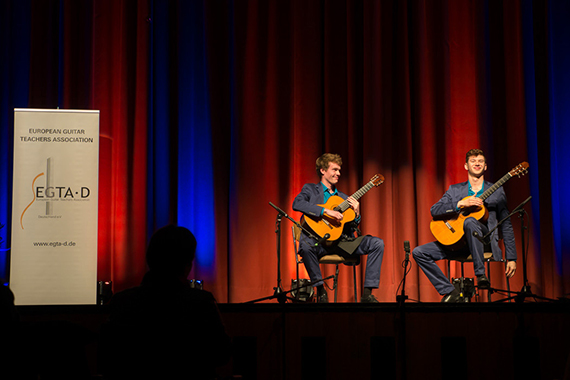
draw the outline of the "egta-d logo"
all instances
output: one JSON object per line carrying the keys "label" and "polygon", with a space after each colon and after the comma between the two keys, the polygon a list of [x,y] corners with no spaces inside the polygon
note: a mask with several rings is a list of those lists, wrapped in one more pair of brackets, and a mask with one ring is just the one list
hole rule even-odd
{"label": "egta-d logo", "polygon": [[[89,200],[91,192],[90,188],[85,186],[78,186],[74,187],[70,186],[65,186],[46,184],[44,171],[35,176],[32,181],[32,200],[24,209],[21,214],[20,221],[21,228],[24,229],[24,225],[23,223],[25,214],[35,202],[45,202],[45,211],[38,217],[62,217],[53,215],[53,202],[83,200],[81,201]],[[41,179],[45,179],[43,185]]]}

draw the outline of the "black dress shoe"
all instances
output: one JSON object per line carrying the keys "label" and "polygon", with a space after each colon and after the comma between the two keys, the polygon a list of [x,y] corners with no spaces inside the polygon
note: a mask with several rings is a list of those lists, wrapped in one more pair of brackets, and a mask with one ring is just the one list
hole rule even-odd
{"label": "black dress shoe", "polygon": [[482,274],[484,275],[477,276],[477,280],[478,288],[481,289],[486,289],[490,288],[490,282],[486,275]]}
{"label": "black dress shoe", "polygon": [[328,296],[326,292],[324,292],[322,293],[317,295],[317,299],[316,297],[317,303],[328,303]]}
{"label": "black dress shoe", "polygon": [[379,302],[374,295],[370,294],[371,295],[361,297],[361,303],[379,303]]}
{"label": "black dress shoe", "polygon": [[451,293],[447,294],[442,298],[441,302],[444,303],[455,303],[460,302],[461,298],[461,294],[460,293],[457,289],[454,289]]}

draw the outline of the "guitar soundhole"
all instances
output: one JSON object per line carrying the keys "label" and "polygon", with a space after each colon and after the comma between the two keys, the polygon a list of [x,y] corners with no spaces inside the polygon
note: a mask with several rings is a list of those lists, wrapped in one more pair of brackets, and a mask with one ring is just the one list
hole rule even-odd
{"label": "guitar soundhole", "polygon": [[326,219],[329,223],[331,225],[334,227],[338,227],[342,224],[339,221],[333,218],[326,217]]}

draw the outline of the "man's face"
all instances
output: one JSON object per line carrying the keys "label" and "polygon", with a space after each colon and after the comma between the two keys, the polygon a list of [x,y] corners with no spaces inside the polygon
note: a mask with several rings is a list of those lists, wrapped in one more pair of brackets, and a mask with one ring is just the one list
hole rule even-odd
{"label": "man's face", "polygon": [[485,161],[485,157],[481,155],[476,156],[470,156],[468,160],[465,164],[465,168],[471,176],[478,177],[482,176],[486,170],[487,166]]}
{"label": "man's face", "polygon": [[337,164],[333,162],[330,162],[328,167],[327,170],[321,169],[322,178],[322,182],[326,185],[330,184],[331,185],[336,185],[339,179],[341,167]]}

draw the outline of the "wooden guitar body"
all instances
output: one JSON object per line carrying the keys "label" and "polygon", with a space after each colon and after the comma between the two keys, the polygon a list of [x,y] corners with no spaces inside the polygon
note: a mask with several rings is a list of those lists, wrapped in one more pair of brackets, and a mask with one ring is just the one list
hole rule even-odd
{"label": "wooden guitar body", "polygon": [[466,218],[471,217],[481,221],[486,221],[488,217],[488,210],[483,206],[479,207],[470,207],[462,209],[457,217],[443,220],[439,220],[435,219],[430,222],[430,229],[432,233],[441,244],[448,246],[458,247],[464,245],[460,241],[464,235],[464,222]]}
{"label": "wooden guitar body", "polygon": [[[343,214],[343,219],[339,221],[324,215],[318,219],[304,215],[303,220],[304,224],[310,228],[314,233],[322,238],[329,234],[326,243],[333,243],[341,237],[346,223],[354,221],[356,217],[356,213],[350,206],[349,202],[338,196],[331,196],[325,204],[317,205],[325,208],[337,211]],[[369,182],[352,195],[351,197],[357,200],[368,191],[372,188],[378,186],[384,182],[384,176],[377,174],[371,178]]]}
{"label": "wooden guitar body", "polygon": [[[317,235],[323,237],[328,233],[331,236],[326,240],[331,241],[336,241],[341,237],[345,224],[354,221],[356,215],[353,209],[349,208],[343,212],[343,219],[340,221],[325,215],[318,219],[314,219],[310,217],[305,216],[304,221],[313,232]],[[340,205],[344,200],[338,196],[331,196],[325,204],[317,205],[327,209],[338,210]]]}

